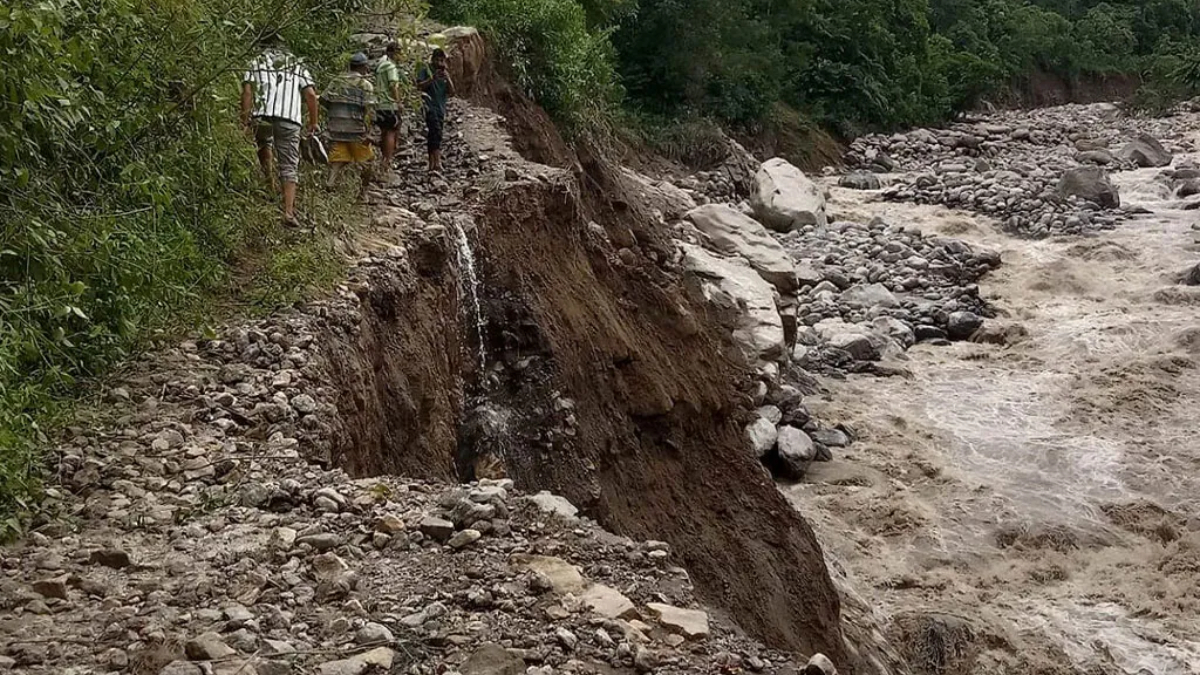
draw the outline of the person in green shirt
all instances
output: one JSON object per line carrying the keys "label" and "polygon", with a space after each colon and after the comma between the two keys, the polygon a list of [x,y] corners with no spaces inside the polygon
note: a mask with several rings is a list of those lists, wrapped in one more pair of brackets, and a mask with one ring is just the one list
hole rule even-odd
{"label": "person in green shirt", "polygon": [[427,131],[427,147],[429,155],[429,172],[441,172],[441,151],[447,99],[455,94],[454,84],[448,73],[447,56],[444,50],[438,48],[433,51],[430,63],[422,67],[417,77],[417,85],[422,94],[423,105]]}
{"label": "person in green shirt", "polygon": [[387,45],[384,57],[379,60],[374,69],[375,89],[377,99],[375,120],[381,134],[382,165],[385,172],[390,172],[396,149],[398,132],[400,127],[401,77],[396,61],[399,51],[398,43],[392,42]]}

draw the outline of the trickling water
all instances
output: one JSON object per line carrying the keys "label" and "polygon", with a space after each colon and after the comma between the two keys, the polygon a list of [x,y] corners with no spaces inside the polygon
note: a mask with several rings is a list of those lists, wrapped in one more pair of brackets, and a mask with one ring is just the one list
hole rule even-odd
{"label": "trickling water", "polygon": [[[467,233],[467,229],[473,229],[474,225],[469,216],[462,213],[451,219],[455,235],[456,257],[458,265],[460,301],[470,314],[467,318],[475,325],[478,363],[482,374],[486,366],[485,321],[480,302],[479,283],[473,250]],[[462,222],[466,220],[467,228]]]}

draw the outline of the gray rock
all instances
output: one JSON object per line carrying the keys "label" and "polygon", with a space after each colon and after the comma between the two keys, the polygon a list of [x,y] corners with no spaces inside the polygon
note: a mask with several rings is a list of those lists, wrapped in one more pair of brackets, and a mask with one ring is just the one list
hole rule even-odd
{"label": "gray rock", "polygon": [[781,409],[774,405],[763,405],[756,410],[759,417],[764,418],[777,425],[780,422],[782,415]]}
{"label": "gray rock", "polygon": [[615,589],[601,584],[591,584],[579,597],[584,606],[593,612],[607,619],[632,619],[637,618],[637,611],[635,605],[624,595]]}
{"label": "gray rock", "polygon": [[1120,204],[1119,192],[1109,179],[1106,173],[1100,167],[1079,167],[1065,171],[1056,189],[1057,193],[1060,197],[1075,196],[1092,202],[1106,208],[1118,208]]}
{"label": "gray rock", "polygon": [[391,648],[379,647],[364,653],[356,655],[346,659],[324,663],[319,666],[318,671],[319,675],[361,675],[371,670],[383,673],[391,672],[392,667],[395,657],[395,653]]}
{"label": "gray rock", "polygon": [[68,599],[68,575],[61,575],[63,576],[53,578],[43,579],[33,582],[32,589],[41,596],[48,598],[64,600]]}
{"label": "gray rock", "polygon": [[799,286],[794,262],[780,243],[773,238],[760,223],[727,206],[715,204],[709,204],[690,211],[685,217],[707,236],[716,250],[727,255],[736,255],[746,259],[757,273],[784,294],[793,291]]}
{"label": "gray rock", "polygon": [[1183,285],[1194,286],[1200,286],[1200,263],[1194,266],[1187,272],[1181,275],[1181,282]]}
{"label": "gray rock", "polygon": [[699,281],[701,290],[708,302],[729,319],[735,343],[751,363],[776,361],[785,354],[783,322],[775,302],[776,290],[741,258],[721,258],[698,246],[684,244],[684,269]]}
{"label": "gray rock", "polygon": [[305,414],[310,414],[316,412],[317,408],[317,404],[314,398],[307,394],[299,394],[291,399],[291,405],[298,413]]}
{"label": "gray rock", "polygon": [[914,328],[914,335],[917,341],[939,340],[943,340],[947,338],[946,332],[942,329],[936,326],[926,325],[919,325]]}
{"label": "gray rock", "polygon": [[756,175],[754,190],[751,196],[751,206],[757,219],[770,229],[781,232],[788,232],[808,226],[815,226],[822,229],[826,226],[825,197],[819,186],[808,178],[797,168],[781,158],[773,158],[763,164]]}
{"label": "gray rock", "polygon": [[391,631],[386,627],[381,624],[373,622],[368,622],[358,629],[355,634],[355,639],[358,644],[384,643],[390,643],[394,641],[394,637]]}
{"label": "gray rock", "polygon": [[447,541],[455,533],[455,527],[453,522],[440,518],[430,516],[423,519],[420,523],[419,528],[422,533],[438,541],[443,542]]}
{"label": "gray rock", "polygon": [[671,632],[689,639],[702,639],[709,636],[709,621],[708,616],[704,611],[685,609],[661,603],[648,603],[646,607],[662,626]]}
{"label": "gray rock", "polygon": [[983,319],[974,313],[965,311],[959,311],[950,313],[948,320],[947,327],[948,337],[953,340],[965,340],[970,338],[983,324]]}
{"label": "gray rock", "polygon": [[295,540],[297,545],[308,545],[318,551],[328,551],[342,544],[342,536],[332,533],[318,533],[299,537]]}
{"label": "gray rock", "polygon": [[555,635],[560,644],[569,651],[573,651],[578,643],[578,637],[568,629],[564,627],[559,627],[556,631]]}
{"label": "gray rock", "polygon": [[853,359],[861,361],[873,361],[879,358],[880,354],[875,345],[867,335],[851,332],[842,332],[832,336],[829,341],[830,346],[841,350],[850,355]]}
{"label": "gray rock", "polygon": [[525,675],[525,663],[523,659],[509,652],[499,645],[492,643],[485,643],[475,650],[458,671],[463,675]]}
{"label": "gray rock", "polygon": [[1106,166],[1114,163],[1116,159],[1108,150],[1090,150],[1076,154],[1075,159],[1082,164],[1091,164],[1101,166]]}
{"label": "gray rock", "polygon": [[850,444],[850,438],[843,432],[837,429],[822,429],[816,431],[811,434],[812,439],[817,443],[830,447],[844,447]]}
{"label": "gray rock", "polygon": [[801,674],[804,675],[837,675],[837,669],[829,658],[822,654],[817,653],[810,658]]}
{"label": "gray rock", "polygon": [[1161,167],[1170,165],[1174,157],[1154,138],[1146,134],[1140,134],[1138,138],[1122,147],[1117,154],[1120,159],[1133,162],[1142,167]]}
{"label": "gray rock", "polygon": [[767,454],[774,446],[777,436],[776,423],[763,417],[759,418],[745,429],[749,439],[754,458],[760,458]]}
{"label": "gray rock", "polygon": [[803,430],[788,426],[779,427],[779,437],[777,443],[779,461],[785,477],[792,478],[799,478],[803,476],[816,456],[816,450],[813,441]]}
{"label": "gray rock", "polygon": [[291,654],[296,652],[295,647],[287,641],[271,639],[263,639],[262,653],[268,656],[281,656]]}
{"label": "gray rock", "polygon": [[128,553],[118,548],[94,550],[89,557],[92,564],[97,564],[115,569],[122,569],[131,565],[131,560]]}
{"label": "gray rock", "polygon": [[578,513],[578,509],[565,498],[551,493],[547,491],[542,491],[534,495],[527,497],[527,499],[535,504],[541,511],[561,517],[568,520],[575,519]]}
{"label": "gray rock", "polygon": [[490,520],[496,516],[497,510],[494,505],[477,503],[467,498],[463,498],[456,501],[447,514],[447,518],[458,527],[468,527],[482,520]]}
{"label": "gray rock", "polygon": [[466,529],[456,533],[446,542],[450,547],[456,549],[461,549],[479,540],[483,536],[478,530],[470,529]]}
{"label": "gray rock", "polygon": [[880,307],[893,308],[899,304],[895,296],[881,284],[873,283],[871,284],[858,284],[848,289],[840,294],[839,301],[846,304],[858,305],[864,308]]}
{"label": "gray rock", "polygon": [[188,640],[185,644],[185,653],[190,660],[197,661],[212,661],[226,658],[236,655],[236,651],[227,645],[216,632],[208,632]]}
{"label": "gray rock", "polygon": [[846,175],[839,179],[838,185],[845,188],[859,190],[876,190],[881,188],[882,184],[879,178],[873,174],[865,173],[855,173]]}

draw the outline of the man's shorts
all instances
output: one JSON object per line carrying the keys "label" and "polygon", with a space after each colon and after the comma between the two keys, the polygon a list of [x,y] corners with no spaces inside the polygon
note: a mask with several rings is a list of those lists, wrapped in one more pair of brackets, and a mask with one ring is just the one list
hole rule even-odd
{"label": "man's shorts", "polygon": [[347,142],[335,142],[329,155],[330,164],[358,163],[370,162],[374,157],[374,153],[373,146],[367,143]]}
{"label": "man's shorts", "polygon": [[298,183],[300,155],[301,126],[288,120],[269,117],[256,118],[255,136],[258,148],[273,147],[280,179],[284,183]]}
{"label": "man's shorts", "polygon": [[426,108],[425,113],[427,132],[427,148],[431,152],[440,150],[443,140],[444,114],[440,114],[430,108]]}
{"label": "man's shorts", "polygon": [[400,129],[401,120],[396,110],[377,110],[375,114],[375,120],[378,127],[383,131],[396,131]]}

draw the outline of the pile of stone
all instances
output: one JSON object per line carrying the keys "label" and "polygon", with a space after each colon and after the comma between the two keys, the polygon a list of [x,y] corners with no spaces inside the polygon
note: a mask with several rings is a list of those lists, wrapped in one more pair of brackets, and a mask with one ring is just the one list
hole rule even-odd
{"label": "pile of stone", "polygon": [[1169,139],[1176,151],[1190,149],[1191,143],[1183,137],[1184,124],[1169,120],[1149,121],[1124,117],[1113,105],[1098,104],[1044,109],[1030,113],[1002,113],[955,124],[944,130],[921,129],[902,134],[865,136],[855,141],[845,159],[856,171],[845,179],[847,186],[872,190],[868,172],[905,173],[883,193],[886,199],[948,205],[996,217],[1009,231],[1023,236],[1040,237],[1058,234],[1086,234],[1112,228],[1125,217],[1118,193],[1106,176],[1108,171],[1170,166],[1174,155],[1158,139]]}
{"label": "pile of stone", "polygon": [[[871,361],[905,349],[920,341],[962,340],[970,338],[992,311],[979,294],[978,279],[1001,264],[998,253],[977,249],[955,239],[922,235],[917,228],[896,226],[877,219],[868,224],[834,222],[823,233],[812,227],[794,231],[783,238],[789,253],[805,262],[801,267],[806,284],[798,302],[798,343],[793,355],[801,365],[814,365],[823,359]],[[845,352],[843,359],[832,356],[825,346]]]}
{"label": "pile of stone", "polygon": [[757,418],[746,431],[754,453],[778,478],[801,478],[811,462],[831,459],[832,450],[851,442],[845,430],[823,428],[808,416],[798,387],[809,371],[898,373],[903,369],[891,364],[918,341],[942,342],[972,338],[992,312],[979,294],[978,279],[1000,263],[997,253],[977,250],[956,239],[923,236],[917,228],[897,226],[877,220],[871,223],[827,222],[825,190],[786,161],[776,158],[761,165],[749,201],[735,204],[710,203],[687,209],[675,228],[682,250],[681,266],[728,327],[746,359],[757,366],[760,380],[756,401],[761,407]]}
{"label": "pile of stone", "polygon": [[[358,480],[308,463],[337,414],[332,393],[321,378],[316,325],[355,332],[358,306],[347,286],[343,293],[284,319],[269,319],[232,330],[225,339],[186,342],[145,361],[124,384],[107,393],[117,413],[109,424],[74,429],[61,449],[58,486],[50,489],[50,506],[73,518],[42,521],[24,542],[0,551],[0,670],[38,674],[133,673],[247,675],[409,673],[414,675],[585,672],[614,669],[648,672],[796,672],[803,660],[762,647],[702,609],[666,543],[634,541],[607,533],[558,496],[517,494],[507,479],[452,486],[388,477]],[[401,258],[384,254],[363,260],[369,270]],[[355,269],[350,284],[371,278]]]}

